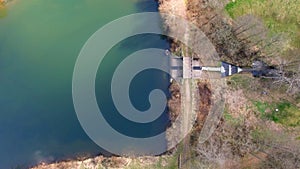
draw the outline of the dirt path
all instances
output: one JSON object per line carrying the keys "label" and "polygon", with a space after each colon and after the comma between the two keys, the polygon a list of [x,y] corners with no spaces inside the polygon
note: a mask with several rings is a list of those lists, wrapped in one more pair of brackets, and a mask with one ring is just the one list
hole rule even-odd
{"label": "dirt path", "polygon": [[[181,92],[183,97],[182,102],[182,112],[183,116],[182,125],[182,133],[191,133],[190,129],[191,129],[195,119],[194,118],[196,114],[195,107],[194,93],[196,92],[193,83],[194,85],[194,80],[190,79],[183,79]],[[191,168],[190,160],[192,157],[192,152],[190,144],[190,136],[188,135],[183,141],[183,147],[181,155],[181,163],[182,163],[181,167],[185,169],[186,168],[187,169]]]}
{"label": "dirt path", "polygon": [[[181,97],[182,97],[181,101],[180,124],[176,125],[178,127],[177,130],[172,131],[172,135],[179,135],[183,136],[190,132],[193,124],[195,115],[196,115],[194,102],[193,95],[196,91],[192,89],[194,89],[192,84],[194,83],[192,79],[183,79],[181,82]],[[187,5],[185,0],[160,0],[160,12],[164,12],[170,14],[182,17],[182,18],[187,19]],[[191,168],[189,162],[191,158],[190,141],[190,137],[188,136],[182,141],[182,151],[180,154],[180,162],[182,168]],[[177,30],[184,30],[184,38],[188,41],[189,37],[189,33],[187,28],[183,25],[173,25],[173,21],[167,21],[167,25],[172,29]],[[181,52],[181,57],[190,57],[187,53]],[[188,51],[186,45],[181,47],[187,49],[181,51]],[[169,140],[174,141],[170,139],[170,137]]]}

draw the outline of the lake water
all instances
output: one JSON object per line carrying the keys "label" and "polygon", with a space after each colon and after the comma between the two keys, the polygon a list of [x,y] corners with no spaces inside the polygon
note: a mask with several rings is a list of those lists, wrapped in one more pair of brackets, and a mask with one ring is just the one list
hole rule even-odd
{"label": "lake water", "polygon": [[[0,169],[21,167],[25,168],[30,165],[34,165],[42,161],[48,162],[85,155],[94,155],[104,151],[91,141],[80,126],[73,107],[72,96],[72,74],[76,59],[84,43],[94,32],[107,23],[122,16],[138,12],[157,11],[157,2],[152,0],[22,0],[15,0],[8,6],[5,17],[0,18]],[[111,75],[117,64],[129,54],[140,49],[154,47],[164,49],[168,47],[166,41],[158,36],[146,35],[129,38],[114,47],[107,56],[103,66],[104,70],[98,72],[98,76],[105,77],[105,81],[96,80],[96,88],[97,97],[107,99],[103,111],[115,113],[111,103],[105,92],[110,91],[109,84]],[[147,101],[149,89],[160,88],[167,92],[168,80],[166,74],[156,71],[150,71],[142,74],[135,82],[136,86],[131,94],[133,103],[140,109],[147,109],[147,105],[138,107]],[[161,132],[167,124],[167,117],[163,117],[157,123],[140,127],[139,130],[145,130],[149,127],[155,128],[155,133]],[[120,119],[120,126],[114,126],[121,131],[125,125],[132,125]],[[148,137],[147,133],[136,136],[139,137]],[[107,119],[116,119],[107,115]]]}

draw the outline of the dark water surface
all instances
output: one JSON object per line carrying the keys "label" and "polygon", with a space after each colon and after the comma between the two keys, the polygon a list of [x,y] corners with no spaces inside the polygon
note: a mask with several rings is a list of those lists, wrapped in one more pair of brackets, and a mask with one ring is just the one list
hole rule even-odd
{"label": "dark water surface", "polygon": [[[122,16],[138,12],[157,10],[157,3],[153,0],[16,0],[8,6],[6,17],[0,19],[0,169],[15,168],[19,165],[23,167],[36,164],[42,161],[50,162],[54,160],[63,159],[85,154],[98,154],[102,149],[93,143],[81,128],[74,111],[72,100],[72,75],[75,62],[79,52],[86,40],[99,28],[109,22]],[[137,50],[150,47],[167,48],[167,43],[158,36],[145,35],[130,38],[114,47],[108,55],[104,63],[103,70],[98,72],[98,76],[106,77],[106,82],[97,80],[97,98],[106,97],[106,92],[110,90],[108,85],[111,74],[115,66],[127,55]],[[141,73],[136,79],[131,94],[133,104],[142,110],[147,109],[147,93],[153,88],[160,88],[167,91],[168,79],[164,73],[154,71]],[[165,117],[155,123],[138,129],[147,131],[147,126],[155,129],[154,133],[161,133],[167,121]],[[104,107],[105,111],[115,113],[109,100]],[[127,122],[123,120],[116,129],[122,130]],[[136,137],[149,137],[143,134]]]}

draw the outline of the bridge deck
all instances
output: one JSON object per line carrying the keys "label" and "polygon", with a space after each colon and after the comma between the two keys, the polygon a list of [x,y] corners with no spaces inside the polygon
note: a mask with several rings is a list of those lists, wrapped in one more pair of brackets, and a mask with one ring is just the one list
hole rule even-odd
{"label": "bridge deck", "polygon": [[183,57],[183,77],[184,79],[188,78],[192,78],[192,61],[191,57]]}

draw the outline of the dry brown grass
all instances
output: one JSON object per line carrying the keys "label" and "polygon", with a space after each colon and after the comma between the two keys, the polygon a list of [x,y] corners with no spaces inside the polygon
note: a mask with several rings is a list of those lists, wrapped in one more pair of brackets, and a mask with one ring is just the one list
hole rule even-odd
{"label": "dry brown grass", "polygon": [[181,111],[181,100],[180,85],[177,83],[172,83],[169,89],[171,94],[171,98],[168,101],[169,115],[171,122],[174,122],[175,120],[178,116]]}

